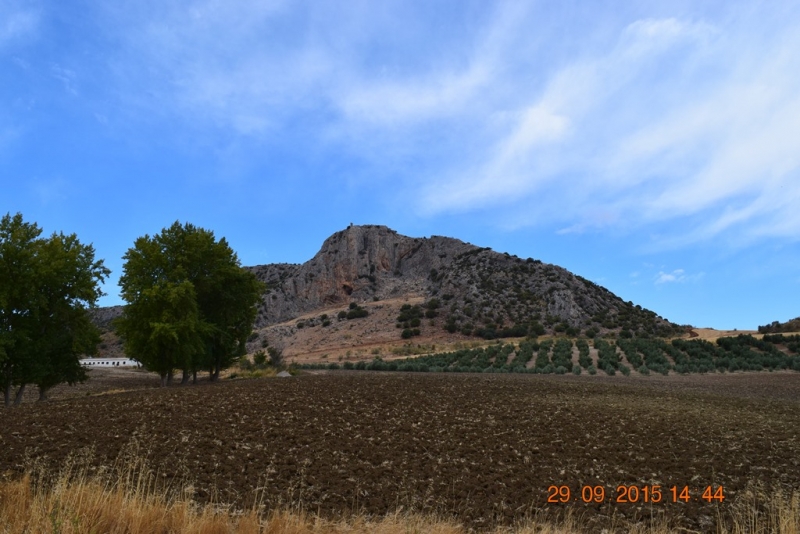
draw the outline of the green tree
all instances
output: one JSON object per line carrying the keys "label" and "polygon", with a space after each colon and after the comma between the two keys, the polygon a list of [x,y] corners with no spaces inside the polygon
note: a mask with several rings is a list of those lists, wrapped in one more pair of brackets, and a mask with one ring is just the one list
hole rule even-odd
{"label": "green tree", "polygon": [[256,315],[256,306],[264,289],[252,273],[241,268],[237,257],[224,238],[217,241],[212,231],[177,222],[157,235],[139,237],[124,257],[124,273],[120,280],[123,298],[127,303],[123,315],[117,322],[117,328],[125,341],[127,353],[161,375],[163,386],[171,381],[173,369],[183,370],[183,383],[200,370],[208,370],[213,381],[217,379],[221,370],[230,366],[242,355]]}
{"label": "green tree", "polygon": [[90,320],[88,313],[102,294],[98,285],[110,274],[101,261],[95,261],[93,246],[81,244],[75,235],[54,234],[48,238],[40,237],[42,230],[35,224],[24,222],[21,214],[7,214],[0,221],[0,374],[6,407],[10,404],[12,389],[17,386],[14,402],[19,403],[28,383],[39,386],[40,400],[45,399],[49,390],[57,384],[65,382],[72,384],[85,379],[86,375],[79,362],[80,355],[94,353],[99,342],[99,333]]}
{"label": "green tree", "polygon": [[126,353],[140,361],[147,369],[159,373],[163,386],[170,382],[174,368],[185,369],[191,368],[193,357],[205,350],[201,333],[203,326],[200,321],[194,288],[188,280],[178,283],[168,281],[159,281],[153,285],[142,289],[135,300],[126,306],[125,314],[118,324],[118,330],[124,339]]}
{"label": "green tree", "polygon": [[45,400],[50,389],[59,383],[66,382],[72,385],[85,379],[85,370],[79,361],[80,355],[95,353],[100,340],[99,330],[91,323],[88,311],[102,294],[97,284],[110,274],[102,262],[94,260],[94,249],[90,246],[82,245],[74,234],[68,235],[61,233],[52,236],[41,243],[40,258],[42,263],[39,282],[39,298],[41,304],[36,322],[39,332],[35,346],[37,353],[37,371],[33,382],[38,386],[41,400]]}

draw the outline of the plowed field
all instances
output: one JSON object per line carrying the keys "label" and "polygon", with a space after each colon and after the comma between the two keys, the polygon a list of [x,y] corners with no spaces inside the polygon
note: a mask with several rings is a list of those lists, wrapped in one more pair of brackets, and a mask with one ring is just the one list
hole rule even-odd
{"label": "plowed field", "polygon": [[[355,511],[381,515],[401,508],[453,516],[476,530],[543,512],[553,514],[572,506],[598,525],[664,514],[676,524],[705,531],[746,486],[759,481],[771,488],[800,489],[800,374],[768,373],[664,378],[660,380],[602,377],[364,373],[348,374],[343,372],[282,379],[265,379],[135,391],[0,410],[0,472],[12,477],[34,459],[57,470],[69,454],[92,447],[94,465],[110,465],[134,443],[164,480],[192,484],[195,498],[249,507],[256,498],[267,507],[294,505],[331,517]],[[662,489],[661,503],[616,503],[619,485]],[[604,486],[605,502],[584,504],[581,499],[582,486]],[[571,490],[569,504],[547,503],[549,486],[566,486]],[[724,488],[725,502],[701,500],[704,487]],[[673,502],[669,487],[688,487],[690,502]]]}

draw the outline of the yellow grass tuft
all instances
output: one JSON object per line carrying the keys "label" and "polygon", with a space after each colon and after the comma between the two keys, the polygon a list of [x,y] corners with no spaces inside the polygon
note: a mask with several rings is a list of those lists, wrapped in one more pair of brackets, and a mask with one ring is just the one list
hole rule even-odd
{"label": "yellow grass tuft", "polygon": [[[234,511],[215,505],[198,506],[187,497],[188,489],[178,491],[156,486],[157,476],[145,470],[135,474],[133,470],[117,471],[113,482],[102,476],[90,476],[87,470],[68,465],[54,481],[46,481],[35,473],[28,473],[15,480],[0,482],[0,533],[82,534],[87,533],[139,534],[176,533],[206,534],[466,534],[467,529],[451,521],[427,516],[398,513],[378,518],[359,515],[336,521],[328,520],[298,510],[279,510],[263,514],[256,511]],[[800,493],[769,492],[757,487],[746,492],[729,510],[729,516],[719,517],[726,526],[718,529],[719,534],[800,534]],[[529,519],[513,527],[497,527],[492,534],[568,534],[591,531],[579,518],[568,512],[560,521],[552,522]],[[641,534],[668,534],[685,531],[673,529],[662,521],[648,525],[624,525],[607,531]]]}

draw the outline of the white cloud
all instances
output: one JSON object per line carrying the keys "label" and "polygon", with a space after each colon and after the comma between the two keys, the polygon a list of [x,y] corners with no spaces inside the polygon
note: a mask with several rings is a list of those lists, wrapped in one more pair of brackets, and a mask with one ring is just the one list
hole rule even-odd
{"label": "white cloud", "polygon": [[[428,186],[422,202],[424,211],[461,210],[484,207],[534,193],[542,187],[569,175],[568,181],[582,180],[577,196],[573,188],[566,187],[574,201],[592,191],[635,185],[643,179],[633,174],[606,172],[605,163],[597,160],[600,151],[609,151],[608,124],[624,117],[612,107],[635,83],[638,72],[646,68],[676,42],[696,39],[711,32],[706,25],[694,25],[670,19],[665,21],[639,21],[626,28],[617,42],[605,55],[568,64],[552,76],[540,94],[513,114],[506,134],[498,138],[482,164],[477,169],[458,173],[457,177],[446,182],[446,189],[460,192],[443,198],[441,183]],[[567,221],[586,211],[582,205],[578,213],[568,209],[561,214]],[[569,232],[587,227],[585,218],[563,231]]]}
{"label": "white cloud", "polygon": [[[735,25],[715,27],[707,23],[649,19],[635,22],[625,29],[616,45],[603,54],[565,66],[526,109],[546,112],[527,123],[520,119],[493,145],[477,168],[451,172],[457,178],[439,179],[428,186],[422,204],[424,213],[475,209],[535,197],[542,214],[524,213],[518,217],[529,224],[558,221],[566,223],[560,234],[607,227],[610,220],[630,229],[700,216],[706,221],[698,229],[687,232],[677,225],[658,240],[665,246],[710,239],[724,233],[759,237],[800,235],[800,220],[783,199],[800,196],[800,136],[800,102],[800,38],[790,24],[749,35],[750,29]],[[539,142],[519,142],[524,123],[538,126],[532,139]],[[598,220],[595,215],[599,203],[612,216]],[[560,206],[558,210],[540,209],[544,203]],[[442,194],[442,184],[458,193]],[[509,147],[514,147],[515,158],[508,158]]]}
{"label": "white cloud", "polygon": [[47,206],[59,203],[68,198],[69,185],[65,179],[61,178],[48,179],[50,180],[34,179],[30,186],[42,206]]}
{"label": "white cloud", "polygon": [[265,140],[280,139],[300,125],[309,151],[321,145],[364,161],[372,181],[389,173],[402,183],[418,213],[427,215],[498,208],[504,226],[555,224],[560,233],[658,228],[654,246],[679,246],[724,235],[759,239],[772,236],[794,239],[800,234],[800,217],[791,205],[800,195],[800,49],[796,11],[777,14],[764,7],[747,11],[744,4],[727,6],[721,11],[648,16],[624,21],[604,13],[596,24],[572,29],[565,41],[552,40],[550,14],[522,3],[502,3],[494,13],[483,12],[446,41],[434,31],[420,32],[408,3],[340,4],[210,0],[179,2],[123,2],[106,9],[111,28],[122,36],[121,53],[111,60],[127,102],[204,129],[209,123],[224,131]]}
{"label": "white cloud", "polygon": [[391,126],[399,123],[414,122],[459,113],[473,99],[478,91],[490,79],[490,72],[486,65],[476,64],[462,72],[430,75],[425,79],[408,82],[396,80],[384,82],[371,83],[367,80],[359,84],[350,84],[343,90],[338,103],[348,120],[352,120]]}
{"label": "white cloud", "polygon": [[40,17],[39,11],[30,7],[32,3],[25,3],[12,0],[4,2],[0,4],[0,50],[11,43],[26,39],[36,34],[38,28]]}
{"label": "white cloud", "polygon": [[686,278],[685,273],[683,269],[677,269],[669,273],[659,272],[655,280],[655,283],[658,284],[678,282],[683,282]]}
{"label": "white cloud", "polygon": [[523,111],[520,116],[518,125],[502,143],[498,150],[500,160],[505,161],[512,160],[525,154],[536,146],[559,141],[566,136],[569,126],[569,118],[543,105],[539,104]]}
{"label": "white cloud", "polygon": [[[423,122],[445,118],[456,119],[494,111],[491,106],[499,85],[504,78],[503,68],[510,44],[509,40],[523,29],[525,5],[516,3],[500,3],[475,32],[462,37],[458,47],[459,53],[452,59],[445,52],[444,57],[432,62],[432,67],[424,67],[405,74],[366,71],[354,65],[345,65],[351,76],[330,95],[335,105],[342,110],[345,120],[370,126],[415,126]],[[469,50],[469,55],[463,59],[461,49]],[[435,55],[435,43],[431,48],[431,55]]]}
{"label": "white cloud", "polygon": [[147,108],[153,112],[206,126],[211,123],[244,135],[259,135],[280,125],[282,117],[303,106],[332,66],[322,52],[301,43],[286,43],[296,38],[281,26],[285,2],[278,0],[268,2],[245,0],[234,3],[211,0],[184,2],[125,2],[107,6],[104,15],[107,26],[120,34],[122,45],[120,53],[110,58],[125,104]]}
{"label": "white cloud", "polygon": [[62,67],[58,65],[53,65],[51,68],[51,75],[62,83],[65,91],[74,96],[78,95],[77,84],[77,75],[73,70]]}
{"label": "white cloud", "polygon": [[657,285],[672,283],[697,282],[704,277],[704,273],[687,274],[684,269],[676,269],[670,272],[659,271],[654,279],[654,283]]}

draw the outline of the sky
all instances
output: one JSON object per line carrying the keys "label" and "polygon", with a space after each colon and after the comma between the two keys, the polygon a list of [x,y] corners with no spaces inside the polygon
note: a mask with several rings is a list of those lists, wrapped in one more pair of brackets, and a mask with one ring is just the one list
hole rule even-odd
{"label": "sky", "polygon": [[126,251],[140,235],[154,235],[177,220],[203,227],[228,240],[244,265],[309,261],[327,237],[351,224],[383,224],[412,237],[445,235],[504,252],[560,265],[680,324],[742,330],[800,315],[800,3],[793,1],[651,1],[289,0],[0,0],[0,214],[19,212],[47,233],[76,233],[111,270],[100,305],[122,304],[117,284]]}

